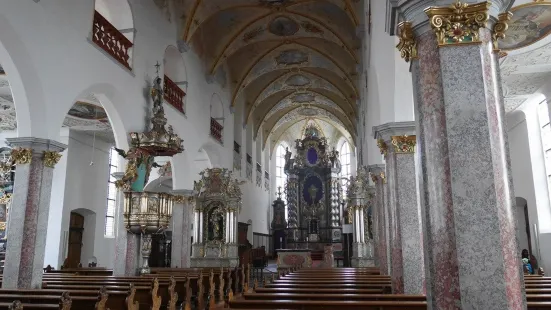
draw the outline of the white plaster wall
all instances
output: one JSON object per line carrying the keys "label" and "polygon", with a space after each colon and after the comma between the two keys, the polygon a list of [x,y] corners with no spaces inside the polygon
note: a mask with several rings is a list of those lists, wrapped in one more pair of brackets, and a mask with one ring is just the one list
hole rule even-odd
{"label": "white plaster wall", "polygon": [[[56,217],[60,219],[60,223],[54,226],[54,222],[50,223],[48,234],[55,230],[55,235],[60,234],[58,249],[58,261],[53,263],[45,261],[45,264],[60,265],[66,257],[67,240],[63,236],[69,229],[70,212],[75,211],[85,217],[81,263],[86,266],[90,257],[95,256],[99,266],[111,268],[113,263],[114,238],[104,236],[105,218],[105,212],[107,200],[107,182],[109,175],[109,154],[110,144],[96,139],[93,160],[95,165],[91,166],[93,137],[72,130],[69,135],[67,154],[67,170],[64,186],[65,190],[62,213],[50,214],[50,219]],[[47,247],[49,252],[56,248],[54,240],[55,236],[48,236]]]}
{"label": "white plaster wall", "polygon": [[[539,123],[537,115],[537,104],[527,104],[522,107],[522,111],[517,111],[510,113],[507,117],[508,138],[510,147],[511,166],[515,196],[524,198],[527,201],[532,240],[532,248],[537,256],[542,267],[551,266],[551,248],[548,243],[550,225],[549,220],[550,210],[549,195],[545,170],[545,165],[542,148]],[[538,231],[534,231],[534,224],[538,226]]]}
{"label": "white plaster wall", "polygon": [[[60,261],[59,263],[60,242],[62,238],[62,216],[65,196],[65,184],[67,172],[67,166],[69,149],[66,149],[62,154],[60,161],[55,165],[52,182],[52,189],[50,201],[50,207],[48,221],[48,227],[46,241],[46,245],[44,261],[44,266],[50,265],[55,268],[59,268]],[[69,129],[63,129],[60,134],[59,142],[69,145]]]}

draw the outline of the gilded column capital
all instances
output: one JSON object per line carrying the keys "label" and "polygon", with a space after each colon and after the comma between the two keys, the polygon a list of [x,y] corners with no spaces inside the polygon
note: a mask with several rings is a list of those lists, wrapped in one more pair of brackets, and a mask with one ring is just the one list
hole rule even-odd
{"label": "gilded column capital", "polygon": [[379,148],[382,155],[384,155],[384,157],[386,157],[388,153],[388,147],[384,139],[379,138],[378,140],[377,138],[377,145]]}
{"label": "gilded column capital", "polygon": [[186,197],[182,195],[174,195],[173,198],[173,202],[176,204],[184,204],[186,200]]}
{"label": "gilded column capital", "polygon": [[404,21],[398,24],[398,33],[399,43],[396,47],[400,52],[402,58],[407,62],[414,59],[418,59],[417,50],[417,45],[414,31],[413,30],[411,22]]}
{"label": "gilded column capital", "polygon": [[457,1],[448,7],[430,7],[424,10],[429,19],[429,22],[436,35],[439,46],[458,44],[466,44],[480,43],[479,33],[479,29],[485,27],[489,19],[489,10],[491,5],[488,1],[474,4],[470,4]]}
{"label": "gilded column capital", "polygon": [[373,183],[377,183],[377,182],[379,178],[378,174],[373,174],[375,173],[370,172],[371,180],[372,178]]}
{"label": "gilded column capital", "polygon": [[492,31],[492,40],[494,52],[495,52],[499,53],[500,51],[498,44],[498,40],[506,38],[505,37],[507,29],[508,31],[509,26],[509,22],[513,16],[513,13],[508,11],[509,12],[505,12],[498,15],[498,19],[496,23],[494,25]]}
{"label": "gilded column capital", "polygon": [[13,163],[18,165],[23,164],[30,164],[32,161],[32,150],[33,149],[29,148],[16,147],[12,149],[11,154],[11,158]]}
{"label": "gilded column capital", "polygon": [[414,135],[406,136],[408,135],[404,135],[402,136],[392,136],[391,138],[391,142],[394,147],[394,152],[398,154],[404,154],[413,153],[415,152],[416,140],[416,136]]}
{"label": "gilded column capital", "polygon": [[57,163],[58,163],[62,156],[60,152],[52,151],[43,151],[43,157],[42,159],[45,166],[50,168],[54,168]]}

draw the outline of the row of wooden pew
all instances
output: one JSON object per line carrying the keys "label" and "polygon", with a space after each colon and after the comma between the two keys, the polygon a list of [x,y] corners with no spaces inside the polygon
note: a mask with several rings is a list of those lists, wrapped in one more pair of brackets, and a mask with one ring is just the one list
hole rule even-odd
{"label": "row of wooden pew", "polygon": [[90,276],[67,273],[45,273],[43,278],[42,289],[26,290],[22,289],[6,290],[0,290],[0,309],[61,309],[65,310],[74,309],[82,310],[95,309],[127,310],[142,309],[166,309],[173,310],[181,308],[185,310],[194,309],[213,309],[219,305],[227,304],[235,294],[240,294],[251,286],[257,286],[250,279],[250,266],[238,268],[228,269],[229,268],[177,269],[166,268],[150,275],[136,277]]}
{"label": "row of wooden pew", "polygon": [[[301,269],[280,277],[272,283],[263,288],[257,288],[250,292],[245,292],[241,297],[229,302],[231,309],[300,309],[304,310],[331,309],[377,309],[381,310],[402,309],[427,309],[426,296],[422,295],[401,295],[391,294],[391,278],[380,274],[377,268],[340,268],[322,269],[316,268],[314,269]],[[551,278],[539,276],[526,276],[525,283],[528,305],[529,310],[551,309]]]}

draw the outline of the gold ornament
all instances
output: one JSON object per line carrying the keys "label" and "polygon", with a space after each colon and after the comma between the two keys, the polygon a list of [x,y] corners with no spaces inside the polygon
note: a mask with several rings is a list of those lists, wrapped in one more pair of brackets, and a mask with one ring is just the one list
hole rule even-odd
{"label": "gold ornament", "polygon": [[386,157],[388,152],[388,148],[384,140],[382,139],[378,139],[377,141],[377,145],[379,148],[382,154]]}
{"label": "gold ornament", "polygon": [[59,152],[51,151],[44,151],[43,154],[43,161],[45,166],[50,168],[54,168],[57,163],[58,163],[62,156]]}
{"label": "gold ornament", "polygon": [[174,197],[173,195],[173,200],[175,204],[184,204],[186,200],[185,198],[186,198],[185,196],[181,195],[175,195]]}
{"label": "gold ornament", "polygon": [[370,171],[371,180],[372,178],[373,183],[377,183],[378,179],[378,178],[377,174],[371,173]]}
{"label": "gold ornament", "polygon": [[12,162],[16,164],[30,164],[32,160],[32,150],[29,148],[21,148],[17,147],[12,149],[11,154]]}
{"label": "gold ornament", "polygon": [[398,33],[399,43],[396,47],[400,52],[402,58],[407,62],[418,57],[417,52],[417,44],[415,39],[415,35],[413,31],[411,22],[404,21],[398,24]]}
{"label": "gold ornament", "polygon": [[395,153],[400,154],[410,153],[414,153],[415,151],[416,141],[416,137],[415,135],[409,136],[406,135],[402,136],[395,136],[391,137],[391,141],[394,148]]}
{"label": "gold ornament", "polygon": [[4,204],[5,205],[9,204],[9,201],[10,203],[12,197],[12,193],[4,193],[4,195],[0,197],[0,204]]}
{"label": "gold ornament", "polygon": [[386,176],[384,172],[382,172],[381,171],[380,176],[383,181],[383,184],[386,184],[387,183],[386,178]]}
{"label": "gold ornament", "polygon": [[479,29],[485,27],[489,17],[488,11],[490,7],[490,2],[485,2],[474,4],[464,3],[457,1],[449,7],[430,7],[425,10],[432,28],[435,32],[440,46],[452,44],[475,43],[480,43],[479,34]]}
{"label": "gold ornament", "polygon": [[511,19],[514,13],[510,12],[505,12],[498,15],[498,20],[495,24],[493,28],[492,35],[493,48],[494,52],[498,52],[499,53],[498,41],[499,39],[503,39],[505,38],[505,34],[509,27],[508,23]]}

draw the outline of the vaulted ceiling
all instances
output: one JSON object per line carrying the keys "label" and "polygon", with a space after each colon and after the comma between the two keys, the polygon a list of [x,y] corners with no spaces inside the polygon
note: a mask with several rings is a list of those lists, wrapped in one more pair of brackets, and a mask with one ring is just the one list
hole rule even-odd
{"label": "vaulted ceiling", "polygon": [[361,53],[361,41],[356,35],[359,22],[358,12],[362,12],[360,0],[185,0],[183,10],[183,27],[181,36],[200,56],[206,64],[210,75],[215,75],[218,70],[226,70],[232,86],[232,107],[244,103],[245,123],[254,126],[255,138],[261,132],[265,144],[271,132],[274,140],[281,130],[306,117],[325,120],[345,137],[355,132],[358,92],[358,71]]}

